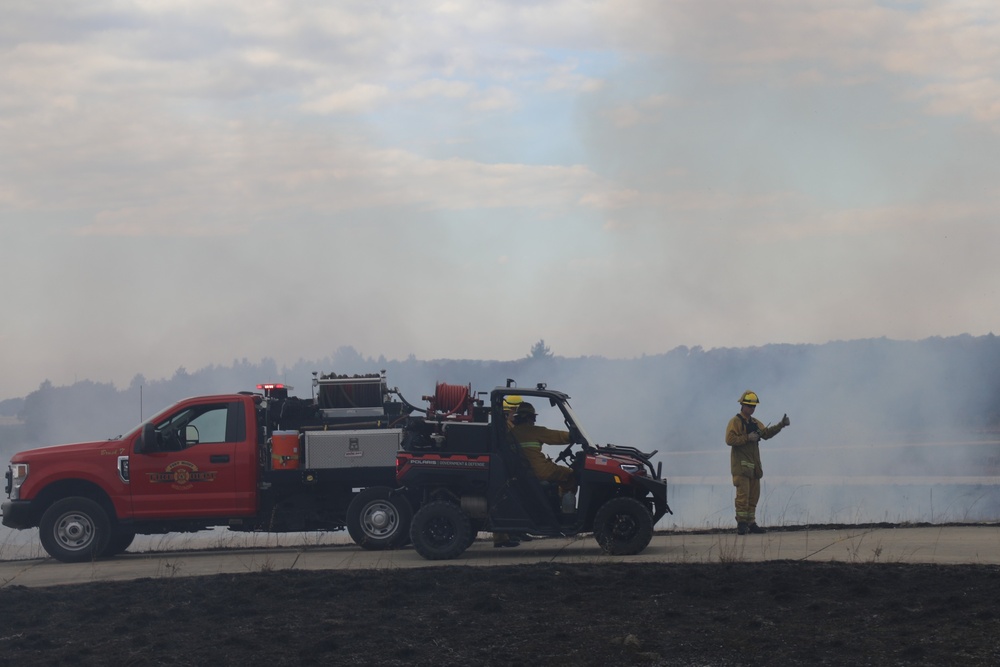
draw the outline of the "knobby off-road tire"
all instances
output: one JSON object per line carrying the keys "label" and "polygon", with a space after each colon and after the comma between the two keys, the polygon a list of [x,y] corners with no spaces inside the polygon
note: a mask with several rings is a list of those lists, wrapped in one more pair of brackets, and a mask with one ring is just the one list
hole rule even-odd
{"label": "knobby off-road tire", "polygon": [[653,533],[653,519],[648,509],[640,502],[632,498],[613,498],[598,509],[594,522],[594,535],[598,543],[606,553],[613,555],[631,555],[639,553],[649,544]]}
{"label": "knobby off-road tire", "polygon": [[369,487],[358,493],[349,505],[347,512],[347,526],[349,534],[355,543],[367,550],[382,550],[399,548],[408,542],[413,510],[408,500],[387,487]]}
{"label": "knobby off-road tire", "polygon": [[70,563],[91,561],[101,556],[111,539],[111,521],[103,508],[95,501],[82,497],[70,497],[55,502],[43,513],[39,525],[39,538],[46,552],[59,561]]}
{"label": "knobby off-road tire", "polygon": [[120,554],[127,550],[137,534],[133,528],[119,525],[112,528],[112,532],[107,544],[98,556],[104,558],[109,558]]}
{"label": "knobby off-road tire", "polygon": [[465,551],[472,543],[470,537],[472,529],[469,517],[455,504],[445,501],[435,501],[423,506],[413,517],[410,534],[414,549],[423,557],[430,560],[442,560],[455,558]]}

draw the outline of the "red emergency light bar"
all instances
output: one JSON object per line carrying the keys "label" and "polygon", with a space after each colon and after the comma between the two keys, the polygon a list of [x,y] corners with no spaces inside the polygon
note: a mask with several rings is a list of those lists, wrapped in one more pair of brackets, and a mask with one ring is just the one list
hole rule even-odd
{"label": "red emergency light bar", "polygon": [[286,389],[290,390],[295,388],[294,387],[280,383],[262,383],[256,385],[257,389],[269,390],[276,389]]}
{"label": "red emergency light bar", "polygon": [[294,387],[281,383],[259,383],[256,388],[264,391],[264,396],[268,398],[280,399],[284,399],[288,397],[289,391]]}

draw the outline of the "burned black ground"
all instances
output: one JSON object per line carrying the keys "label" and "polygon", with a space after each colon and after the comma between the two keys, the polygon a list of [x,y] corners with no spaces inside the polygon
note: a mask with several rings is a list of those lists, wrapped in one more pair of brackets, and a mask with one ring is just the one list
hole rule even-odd
{"label": "burned black ground", "polygon": [[1000,664],[1000,567],[967,565],[857,564],[775,561],[762,563],[541,565],[485,567],[456,566],[378,571],[278,571],[204,577],[179,577],[39,588],[11,586],[0,589],[0,655],[11,665],[330,665],[867,665]]}

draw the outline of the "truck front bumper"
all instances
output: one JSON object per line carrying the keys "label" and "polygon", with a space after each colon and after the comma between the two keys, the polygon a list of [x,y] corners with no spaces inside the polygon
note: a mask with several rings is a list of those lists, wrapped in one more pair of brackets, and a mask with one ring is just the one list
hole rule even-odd
{"label": "truck front bumper", "polygon": [[23,529],[32,528],[38,525],[38,518],[36,513],[33,508],[31,501],[23,500],[9,500],[2,503],[1,509],[3,514],[2,520],[2,524],[7,527],[15,529]]}

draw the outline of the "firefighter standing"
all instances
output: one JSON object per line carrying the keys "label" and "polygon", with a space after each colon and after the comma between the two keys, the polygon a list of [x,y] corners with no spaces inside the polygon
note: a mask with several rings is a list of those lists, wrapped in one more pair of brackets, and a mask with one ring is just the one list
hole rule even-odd
{"label": "firefighter standing", "polygon": [[738,534],[743,535],[748,533],[763,533],[767,531],[756,523],[755,511],[760,495],[760,480],[763,475],[759,447],[759,439],[767,440],[774,436],[791,423],[786,413],[776,425],[766,426],[752,416],[759,401],[758,397],[753,391],[744,391],[739,400],[741,411],[729,421],[726,433],[726,443],[731,449],[731,472],[736,489],[735,508]]}
{"label": "firefighter standing", "polygon": [[572,470],[565,466],[557,465],[542,452],[542,444],[569,445],[572,440],[569,432],[551,429],[535,425],[536,413],[533,405],[527,402],[520,402],[514,413],[511,432],[517,440],[534,473],[539,480],[558,483],[560,498],[568,493],[574,494],[578,486]]}

